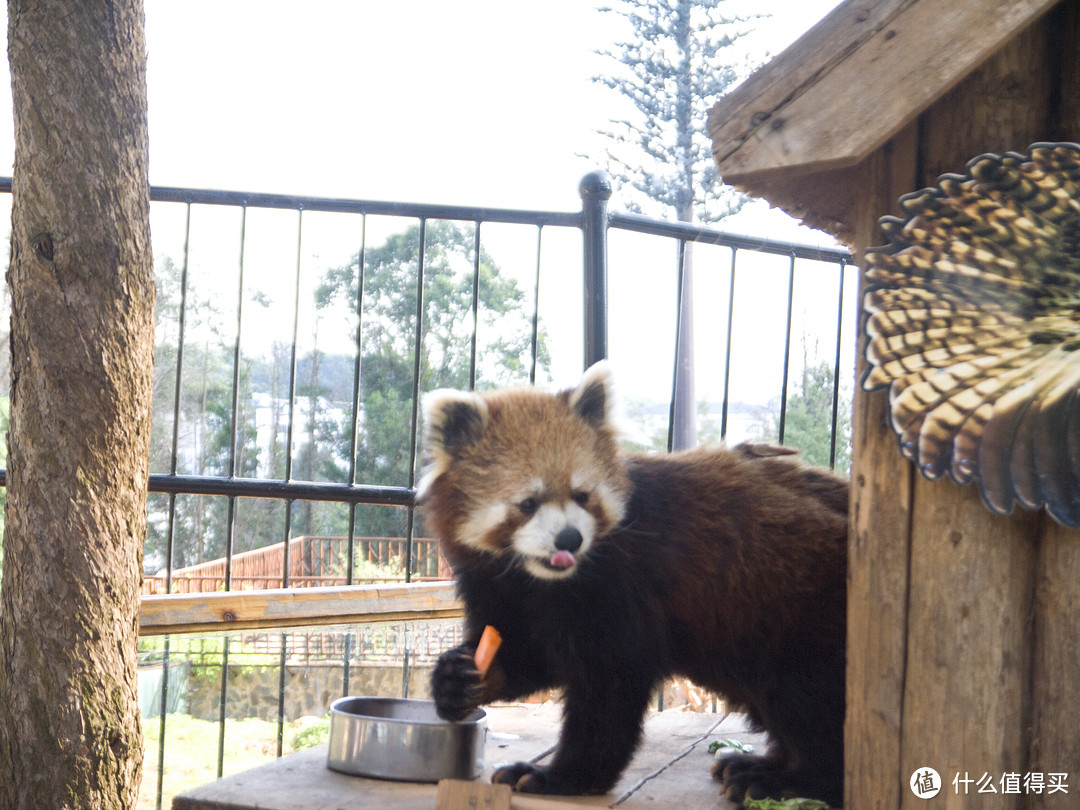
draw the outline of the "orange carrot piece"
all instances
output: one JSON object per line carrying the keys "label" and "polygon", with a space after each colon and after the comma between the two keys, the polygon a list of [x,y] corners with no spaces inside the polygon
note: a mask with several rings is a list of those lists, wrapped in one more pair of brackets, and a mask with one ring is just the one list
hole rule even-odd
{"label": "orange carrot piece", "polygon": [[491,664],[502,641],[501,635],[493,626],[487,625],[483,632],[474,657],[474,662],[482,678],[485,676]]}

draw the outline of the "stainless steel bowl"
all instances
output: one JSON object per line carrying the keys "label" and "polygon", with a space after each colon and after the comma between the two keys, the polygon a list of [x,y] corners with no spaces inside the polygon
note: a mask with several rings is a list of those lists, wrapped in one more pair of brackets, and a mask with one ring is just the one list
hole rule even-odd
{"label": "stainless steel bowl", "polygon": [[402,781],[435,782],[445,778],[472,779],[482,773],[487,714],[479,708],[461,722],[447,722],[438,717],[433,702],[424,700],[360,697],[347,697],[336,700],[330,707],[330,734],[328,754],[328,768],[349,774]]}

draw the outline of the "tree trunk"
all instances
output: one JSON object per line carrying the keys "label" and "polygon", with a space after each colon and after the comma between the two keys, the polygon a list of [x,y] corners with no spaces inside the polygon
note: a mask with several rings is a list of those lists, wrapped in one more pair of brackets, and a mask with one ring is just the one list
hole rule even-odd
{"label": "tree trunk", "polygon": [[9,286],[12,296],[12,370],[4,576],[0,614],[0,809],[132,807],[137,794],[142,755],[136,688],[136,635],[144,535],[152,386],[154,283],[149,228],[144,22],[141,0],[10,0],[8,36],[16,135]]}

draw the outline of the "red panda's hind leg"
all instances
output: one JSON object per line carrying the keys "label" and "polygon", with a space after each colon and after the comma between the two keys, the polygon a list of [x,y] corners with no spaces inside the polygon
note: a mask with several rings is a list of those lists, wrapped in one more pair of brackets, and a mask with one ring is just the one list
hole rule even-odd
{"label": "red panda's hind leg", "polygon": [[779,800],[794,797],[819,799],[834,807],[842,805],[842,796],[836,780],[832,774],[794,771],[786,767],[781,757],[771,754],[761,755],[733,753],[719,758],[712,767],[712,775],[723,784],[722,794],[736,804],[742,805],[745,799],[760,799],[771,798]]}

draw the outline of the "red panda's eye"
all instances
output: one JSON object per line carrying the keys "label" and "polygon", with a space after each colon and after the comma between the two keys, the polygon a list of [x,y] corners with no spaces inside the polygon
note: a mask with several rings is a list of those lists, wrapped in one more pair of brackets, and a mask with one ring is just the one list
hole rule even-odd
{"label": "red panda's eye", "polygon": [[573,494],[573,499],[575,503],[582,507],[586,506],[589,500],[589,493],[584,491],[580,491]]}
{"label": "red panda's eye", "polygon": [[539,506],[538,499],[530,497],[525,499],[518,503],[518,508],[524,515],[531,515],[536,512]]}

